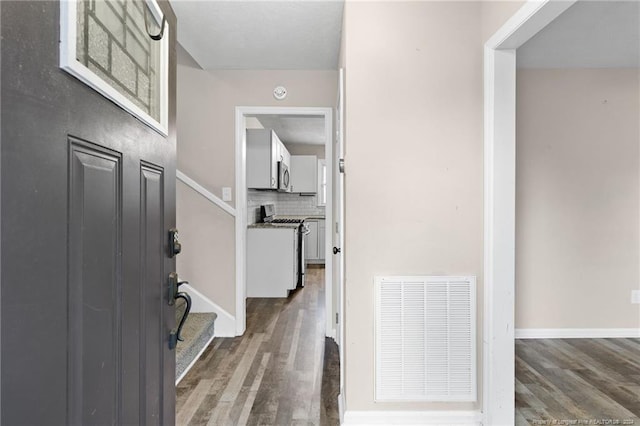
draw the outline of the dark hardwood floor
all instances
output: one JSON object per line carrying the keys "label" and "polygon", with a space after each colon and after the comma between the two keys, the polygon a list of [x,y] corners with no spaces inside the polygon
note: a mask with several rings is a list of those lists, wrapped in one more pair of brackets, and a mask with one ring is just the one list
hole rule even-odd
{"label": "dark hardwood floor", "polygon": [[307,268],[307,280],[305,288],[294,291],[287,299],[247,299],[247,329],[244,336],[233,338],[215,338],[192,369],[177,386],[176,424],[184,425],[338,425],[337,392],[339,377],[339,362],[335,342],[325,341],[324,282],[324,268]]}
{"label": "dark hardwood floor", "polygon": [[640,426],[640,339],[531,339],[533,340],[516,340],[516,425],[576,424],[581,425],[635,424]]}

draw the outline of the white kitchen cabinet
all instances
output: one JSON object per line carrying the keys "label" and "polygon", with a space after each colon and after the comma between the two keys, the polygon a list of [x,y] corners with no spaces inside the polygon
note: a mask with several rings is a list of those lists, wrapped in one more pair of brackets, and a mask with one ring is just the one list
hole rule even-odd
{"label": "white kitchen cabinet", "polygon": [[319,219],[304,220],[306,225],[309,229],[309,234],[306,235],[305,246],[305,260],[309,263],[314,263],[321,264],[325,263],[325,220]]}
{"label": "white kitchen cabinet", "polygon": [[[277,140],[278,146],[278,161],[282,161],[285,165],[290,166],[291,164],[291,156],[285,145],[281,142],[279,138]],[[277,134],[276,137],[277,138]]]}
{"label": "white kitchen cabinet", "polygon": [[291,192],[309,194],[317,194],[317,157],[312,155],[292,155],[290,168],[291,182],[293,187]]}
{"label": "white kitchen cabinet", "polygon": [[287,297],[290,290],[295,289],[298,281],[297,242],[297,228],[274,227],[272,228],[248,228],[247,233],[247,297]]}
{"label": "white kitchen cabinet", "polygon": [[281,143],[274,132],[269,129],[248,129],[246,136],[246,145],[247,187],[251,189],[277,189],[278,181],[278,176],[279,146]]}

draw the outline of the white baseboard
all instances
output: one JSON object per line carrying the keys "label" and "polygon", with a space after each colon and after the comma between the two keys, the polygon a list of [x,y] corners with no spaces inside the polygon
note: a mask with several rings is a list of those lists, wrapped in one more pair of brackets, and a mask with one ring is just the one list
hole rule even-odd
{"label": "white baseboard", "polygon": [[345,401],[344,394],[342,391],[338,396],[338,401],[339,417],[340,425],[344,424],[345,405]]}
{"label": "white baseboard", "polygon": [[215,337],[236,337],[236,322],[235,317],[222,308],[214,302],[209,299],[189,284],[184,284],[181,288],[191,296],[192,302],[191,312],[213,312],[217,314],[217,317],[215,323]]}
{"label": "white baseboard", "polygon": [[344,413],[343,425],[408,425],[427,425],[450,426],[463,426],[476,425],[478,426],[482,424],[482,415],[480,411],[353,411],[349,410]]}
{"label": "white baseboard", "polygon": [[593,329],[563,328],[559,329],[515,329],[515,339],[542,339],[565,338],[640,338],[640,328],[601,328]]}

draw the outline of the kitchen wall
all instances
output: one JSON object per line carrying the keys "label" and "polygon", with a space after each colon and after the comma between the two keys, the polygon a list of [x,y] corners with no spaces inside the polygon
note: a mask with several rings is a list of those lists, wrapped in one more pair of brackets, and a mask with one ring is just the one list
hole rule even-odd
{"label": "kitchen wall", "polygon": [[275,191],[269,191],[253,190],[249,189],[247,206],[248,208],[248,224],[252,224],[260,221],[259,210],[260,205],[267,204],[274,204],[276,215],[294,215],[325,216],[325,206],[317,206],[317,196],[300,196],[299,194],[287,193],[282,193]]}
{"label": "kitchen wall", "polygon": [[[481,403],[395,403],[374,401],[374,275],[475,275],[478,279],[478,342],[482,342],[483,203],[483,43],[523,2],[346,2],[344,59],[346,65],[346,269],[346,410],[445,410],[478,409]],[[478,365],[482,365],[479,343]]]}
{"label": "kitchen wall", "polygon": [[640,124],[640,87],[638,69],[529,69],[517,71],[517,153],[516,258],[516,328],[640,328],[640,305],[631,305],[631,290],[640,288],[638,265],[640,257]]}
{"label": "kitchen wall", "polygon": [[[337,71],[246,71],[240,70],[218,71],[203,71],[182,47],[178,45],[177,94],[177,109],[178,169],[219,197],[222,187],[230,187],[235,195],[235,107],[241,106],[334,107],[337,89]],[[235,218],[223,212],[215,205],[204,201],[187,186],[179,184],[177,188],[178,204],[177,226],[180,231],[183,253],[177,257],[177,268],[181,276],[231,314],[235,316],[235,238],[234,234]],[[289,95],[285,101],[276,101],[271,92],[278,84],[287,87]],[[235,200],[228,203],[235,207]]]}

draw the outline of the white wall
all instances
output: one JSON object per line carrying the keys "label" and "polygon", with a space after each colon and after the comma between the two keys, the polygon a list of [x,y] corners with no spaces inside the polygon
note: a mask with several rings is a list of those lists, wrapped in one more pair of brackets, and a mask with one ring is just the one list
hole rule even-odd
{"label": "white wall", "polygon": [[[478,409],[481,403],[375,403],[374,396],[374,275],[475,275],[478,279],[478,304],[482,307],[483,223],[483,138],[482,47],[484,42],[523,2],[434,2],[346,2],[343,60],[346,65],[346,281],[346,366],[347,410],[383,410]],[[482,319],[478,317],[478,335],[481,340]],[[478,366],[483,364],[478,352]]]}
{"label": "white wall", "polygon": [[[337,71],[203,71],[179,45],[179,55],[177,91],[177,107],[178,169],[221,198],[221,187],[230,187],[235,194],[235,106],[334,107],[337,90]],[[235,315],[235,252],[234,219],[212,204],[202,201],[186,185],[178,184],[177,226],[180,231],[183,253],[177,257],[177,269],[182,278],[189,280],[193,286],[230,313]],[[276,101],[271,92],[278,84],[288,88],[288,98],[284,101]],[[235,206],[235,200],[229,204]]]}
{"label": "white wall", "polygon": [[517,94],[516,311],[516,328],[640,328],[640,308],[630,303],[631,290],[640,288],[639,273],[640,245],[640,90],[638,69],[522,69],[517,74]]}

